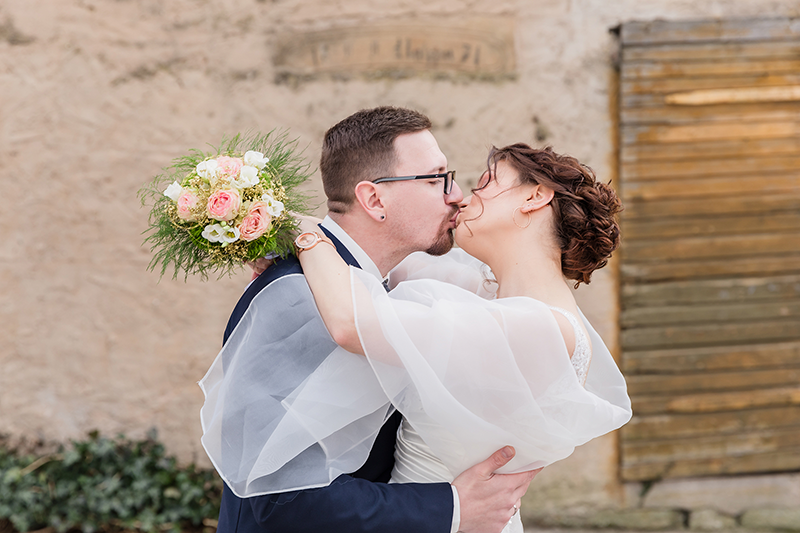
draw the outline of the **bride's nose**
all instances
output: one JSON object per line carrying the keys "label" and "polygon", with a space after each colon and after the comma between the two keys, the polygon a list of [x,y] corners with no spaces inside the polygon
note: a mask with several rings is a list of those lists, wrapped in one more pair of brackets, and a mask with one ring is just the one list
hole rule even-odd
{"label": "bride's nose", "polygon": [[461,209],[462,210],[468,206],[471,201],[472,197],[472,195],[468,196],[463,201],[458,204],[460,210]]}

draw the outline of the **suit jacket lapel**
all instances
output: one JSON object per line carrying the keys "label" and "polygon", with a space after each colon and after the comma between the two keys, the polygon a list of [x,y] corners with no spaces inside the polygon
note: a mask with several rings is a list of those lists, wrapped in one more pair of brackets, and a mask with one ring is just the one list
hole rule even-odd
{"label": "suit jacket lapel", "polygon": [[361,267],[348,249],[329,231],[321,225],[319,225],[320,228],[326,236],[332,240],[335,246],[337,251],[342,258],[348,265],[353,266],[360,269]]}

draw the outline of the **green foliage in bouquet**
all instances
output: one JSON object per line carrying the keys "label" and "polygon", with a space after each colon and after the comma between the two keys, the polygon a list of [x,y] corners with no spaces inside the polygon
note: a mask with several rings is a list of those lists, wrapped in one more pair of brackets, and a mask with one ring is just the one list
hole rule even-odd
{"label": "green foliage in bouquet", "polygon": [[186,527],[201,528],[205,518],[215,520],[219,512],[222,483],[213,470],[198,470],[192,465],[179,468],[174,458],[166,456],[162,445],[157,442],[155,432],[151,432],[145,440],[133,441],[121,436],[114,440],[104,438],[93,432],[86,441],[72,441],[71,446],[41,457],[18,454],[12,450],[0,448],[0,520],[8,519],[17,531],[24,532],[50,527],[59,533],[77,529],[86,533],[124,529],[152,532],[169,530],[178,531]]}
{"label": "green foliage in bouquet", "polygon": [[174,280],[182,270],[186,279],[191,274],[198,274],[206,280],[210,271],[229,275],[247,261],[270,255],[285,257],[290,251],[298,224],[290,213],[309,214],[309,197],[296,189],[311,175],[309,165],[297,148],[297,140],[289,140],[286,133],[272,132],[244,137],[238,134],[211,152],[193,150],[187,155],[178,158],[149,184],[138,192],[143,206],[152,205],[145,242],[154,254],[149,266],[150,271],[158,268],[162,277],[172,266]]}

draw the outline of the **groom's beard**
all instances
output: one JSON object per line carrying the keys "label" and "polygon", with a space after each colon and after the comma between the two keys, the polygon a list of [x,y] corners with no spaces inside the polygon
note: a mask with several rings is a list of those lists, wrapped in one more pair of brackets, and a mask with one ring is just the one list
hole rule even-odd
{"label": "groom's beard", "polygon": [[435,256],[440,256],[445,254],[451,250],[454,244],[454,229],[450,227],[452,218],[458,210],[456,207],[452,212],[449,218],[442,224],[441,231],[438,238],[425,252],[430,255]]}

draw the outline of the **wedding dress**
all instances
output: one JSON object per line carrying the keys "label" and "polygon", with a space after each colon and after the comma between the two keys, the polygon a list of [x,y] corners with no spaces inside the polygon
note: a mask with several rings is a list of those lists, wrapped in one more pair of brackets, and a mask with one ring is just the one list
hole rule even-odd
{"label": "wedding dress", "polygon": [[[303,276],[287,276],[260,291],[201,384],[207,400],[201,412],[204,433],[202,442],[215,466],[234,493],[242,497],[324,486],[341,474],[356,471],[366,459],[383,421],[397,408],[403,415],[395,481],[422,480],[448,481],[506,445],[513,445],[518,454],[499,473],[512,473],[541,467],[569,456],[575,447],[622,426],[632,415],[624,379],[604,343],[583,315],[569,319],[577,332],[588,331],[588,339],[578,340],[571,360],[552,309],[541,302],[525,297],[495,299],[484,275],[485,265],[458,250],[437,259],[414,253],[392,273],[393,290],[387,294],[379,279],[358,269],[351,269],[352,294],[358,332],[367,357],[352,354],[326,340],[311,343],[297,341],[295,316],[311,295]],[[226,421],[234,418],[238,432],[225,431]],[[521,531],[517,516],[509,531]],[[592,350],[581,356],[584,340]],[[280,313],[273,312],[274,302],[281,302]]]}
{"label": "wedding dress", "polygon": [[[397,434],[395,457],[395,464],[391,478],[390,483],[423,483],[452,482],[455,478],[443,462],[436,456],[420,435],[405,418],[399,427]],[[580,326],[579,319],[564,309],[548,306],[553,311],[560,313],[566,317],[574,330],[576,342],[571,361],[577,377],[581,385],[585,382],[591,359],[591,347],[587,338]],[[523,533],[523,527],[520,517],[520,513],[515,513],[504,528],[502,533]]]}

